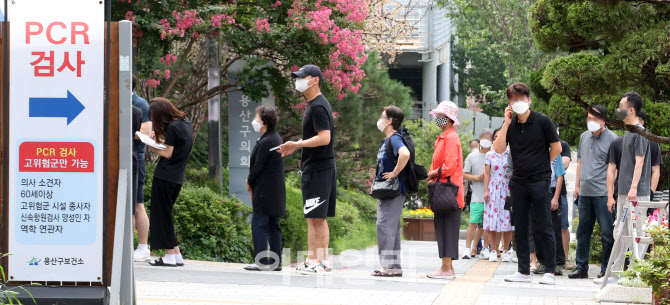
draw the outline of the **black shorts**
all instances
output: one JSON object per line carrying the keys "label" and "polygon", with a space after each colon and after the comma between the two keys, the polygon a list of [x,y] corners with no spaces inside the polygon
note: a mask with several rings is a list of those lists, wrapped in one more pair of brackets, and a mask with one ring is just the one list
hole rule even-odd
{"label": "black shorts", "polygon": [[323,170],[307,172],[302,173],[301,186],[303,198],[304,210],[304,218],[321,218],[334,217],[336,209],[337,187],[337,171],[335,167]]}

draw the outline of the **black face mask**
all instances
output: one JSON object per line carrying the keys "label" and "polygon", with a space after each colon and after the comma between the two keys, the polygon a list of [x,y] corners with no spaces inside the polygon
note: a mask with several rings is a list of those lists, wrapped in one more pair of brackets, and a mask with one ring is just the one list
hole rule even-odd
{"label": "black face mask", "polygon": [[625,110],[621,109],[617,109],[616,111],[616,115],[618,119],[623,121],[628,115],[628,109]]}

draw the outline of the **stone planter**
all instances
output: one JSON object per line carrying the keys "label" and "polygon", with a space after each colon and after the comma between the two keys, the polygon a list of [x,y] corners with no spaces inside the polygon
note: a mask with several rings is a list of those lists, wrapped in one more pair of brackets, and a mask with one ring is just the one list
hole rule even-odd
{"label": "stone planter", "polygon": [[429,241],[436,241],[436,235],[434,223],[434,218],[409,218],[407,217],[402,219],[403,223],[402,229],[403,235],[406,240]]}

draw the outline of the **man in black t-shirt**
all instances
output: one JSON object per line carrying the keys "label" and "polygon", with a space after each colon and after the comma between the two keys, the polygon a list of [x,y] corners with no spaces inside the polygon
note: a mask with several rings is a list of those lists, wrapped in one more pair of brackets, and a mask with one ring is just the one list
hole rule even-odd
{"label": "man in black t-shirt", "polygon": [[307,102],[302,127],[302,139],[296,142],[290,141],[282,144],[277,151],[284,156],[291,154],[297,149],[302,148],[301,165],[302,177],[301,185],[304,207],[304,216],[307,220],[308,228],[308,256],[305,262],[296,268],[297,273],[308,274],[327,273],[333,271],[328,259],[329,230],[326,218],[335,216],[337,181],[337,174],[334,155],[334,121],[330,104],[321,93],[320,88],[322,77],[320,69],[313,65],[306,65],[291,75],[296,79],[295,85],[297,90],[303,94]]}
{"label": "man in black t-shirt", "polygon": [[529,218],[533,221],[533,235],[537,250],[542,252],[545,266],[545,273],[540,281],[540,284],[555,285],[554,273],[556,268],[556,244],[551,218],[551,202],[550,183],[552,172],[550,162],[559,156],[562,150],[554,125],[550,118],[543,114],[530,110],[530,91],[527,85],[520,83],[514,83],[507,88],[507,96],[510,104],[505,110],[505,121],[494,144],[496,151],[501,155],[509,144],[514,165],[512,177],[510,181],[510,190],[512,201],[512,207],[515,215],[514,220],[518,262],[518,271],[504,281],[529,283],[533,280],[530,274],[529,231]]}

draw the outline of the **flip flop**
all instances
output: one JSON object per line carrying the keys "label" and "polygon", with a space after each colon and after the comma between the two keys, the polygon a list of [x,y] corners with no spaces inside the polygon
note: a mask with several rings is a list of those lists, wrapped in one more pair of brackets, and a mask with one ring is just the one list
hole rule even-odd
{"label": "flip flop", "polygon": [[254,265],[249,265],[244,267],[244,270],[251,271],[261,271],[261,270],[258,266]]}
{"label": "flip flop", "polygon": [[387,270],[388,271],[375,270],[371,275],[371,276],[382,277],[402,277],[402,271],[399,272]]}
{"label": "flip flop", "polygon": [[164,262],[162,258],[159,258],[157,259],[152,262],[150,262],[148,263],[152,266],[160,266],[171,267],[175,267],[178,265],[174,264],[168,264]]}

